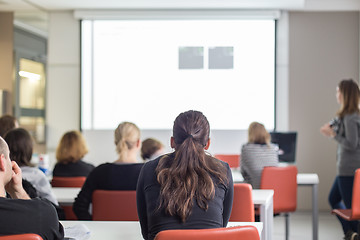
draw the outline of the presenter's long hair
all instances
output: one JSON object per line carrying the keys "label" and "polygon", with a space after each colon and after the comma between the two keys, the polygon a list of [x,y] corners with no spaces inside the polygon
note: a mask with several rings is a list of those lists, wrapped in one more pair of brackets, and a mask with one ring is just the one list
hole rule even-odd
{"label": "presenter's long hair", "polygon": [[134,123],[128,122],[121,122],[115,130],[114,135],[114,142],[116,146],[116,150],[119,156],[119,160],[122,162],[126,162],[127,155],[129,150],[135,147],[140,138],[140,130]]}
{"label": "presenter's long hair", "polygon": [[201,112],[195,111],[187,111],[179,115],[175,120],[173,128],[173,137],[175,145],[175,152],[160,159],[158,166],[156,170],[157,176],[157,181],[161,184],[160,195],[160,204],[159,209],[164,209],[167,214],[180,217],[181,221],[185,222],[187,218],[191,213],[193,205],[195,199],[199,207],[204,210],[208,210],[208,201],[214,197],[215,193],[215,184],[228,184],[227,168],[218,160],[205,153],[205,148],[209,139],[210,128],[208,120]]}
{"label": "presenter's long hair", "polygon": [[345,115],[355,113],[359,113],[359,103],[360,93],[358,84],[353,80],[351,79],[347,79],[349,80],[342,80],[338,85],[339,91],[341,92],[343,100],[341,107],[337,114],[342,119]]}

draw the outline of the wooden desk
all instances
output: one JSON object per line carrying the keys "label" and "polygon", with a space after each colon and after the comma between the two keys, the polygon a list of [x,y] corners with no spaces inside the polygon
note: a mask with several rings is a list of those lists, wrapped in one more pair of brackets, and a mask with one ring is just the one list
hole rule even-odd
{"label": "wooden desk", "polygon": [[[318,240],[318,190],[319,178],[317,174],[311,173],[298,173],[297,176],[297,185],[300,186],[311,186],[312,188],[312,216],[313,240]],[[240,172],[241,171],[233,171],[232,174],[234,183],[237,183],[245,181],[244,180]],[[255,199],[254,202],[255,204]],[[264,229],[265,231],[265,226]]]}
{"label": "wooden desk", "polygon": [[[139,240],[143,239],[142,237],[140,224],[136,221],[132,222],[118,221],[61,221],[61,222],[65,229],[65,237],[68,237],[67,234],[66,228],[79,224],[84,224],[90,231],[90,240],[100,240],[104,239],[109,240]],[[228,227],[233,226],[243,226],[250,225],[254,226],[258,229],[259,235],[262,231],[263,225],[261,222],[249,222],[251,223],[243,222],[232,222],[228,224]]]}

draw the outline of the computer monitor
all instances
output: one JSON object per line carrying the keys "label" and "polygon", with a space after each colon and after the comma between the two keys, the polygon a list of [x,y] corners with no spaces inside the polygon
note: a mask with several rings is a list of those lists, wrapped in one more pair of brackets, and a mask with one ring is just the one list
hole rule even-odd
{"label": "computer monitor", "polygon": [[270,132],[271,138],[271,142],[278,145],[279,147],[279,160],[280,162],[293,163],[295,162],[296,150],[297,132]]}

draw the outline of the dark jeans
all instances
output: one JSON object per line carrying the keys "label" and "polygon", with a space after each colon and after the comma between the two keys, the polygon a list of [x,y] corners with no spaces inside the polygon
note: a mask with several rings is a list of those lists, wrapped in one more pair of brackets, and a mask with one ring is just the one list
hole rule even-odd
{"label": "dark jeans", "polygon": [[[351,207],[352,197],[352,193],[354,177],[352,176],[337,176],[330,191],[329,197],[328,199],[332,209],[350,209]],[[358,222],[356,221],[347,221],[339,217],[338,218],[342,226],[344,233],[345,233],[349,230],[351,230],[355,232],[357,232],[357,226]]]}

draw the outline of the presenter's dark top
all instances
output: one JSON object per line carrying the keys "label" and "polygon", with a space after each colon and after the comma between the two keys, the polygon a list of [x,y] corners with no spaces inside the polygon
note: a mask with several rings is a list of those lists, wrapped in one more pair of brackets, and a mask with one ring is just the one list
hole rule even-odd
{"label": "presenter's dark top", "polygon": [[89,206],[92,201],[92,195],[95,190],[136,190],[137,181],[143,164],[138,163],[134,164],[124,164],[110,163],[106,163],[98,166],[90,173],[85,182],[75,201],[73,206],[73,210],[79,220],[92,220],[92,216],[89,212]]}
{"label": "presenter's dark top", "polygon": [[78,161],[65,164],[63,163],[57,163],[54,168],[53,172],[53,176],[60,177],[74,177],[83,176],[87,177],[90,173],[95,167],[91,164],[85,162],[81,160]]}
{"label": "presenter's dark top", "polygon": [[34,233],[40,235],[45,240],[56,240],[64,238],[64,231],[63,226],[59,223],[57,213],[55,209],[50,202],[37,198],[29,200],[16,199],[4,198],[0,198],[0,235],[9,235],[29,233]]}
{"label": "presenter's dark top", "polygon": [[138,182],[137,191],[137,208],[142,231],[143,238],[146,240],[152,240],[159,231],[170,229],[204,229],[226,227],[231,213],[233,198],[233,182],[230,168],[227,163],[222,162],[227,168],[229,182],[227,185],[217,184],[215,188],[215,197],[208,202],[208,210],[206,211],[202,209],[197,205],[195,199],[193,206],[192,213],[187,219],[185,223],[182,223],[179,217],[167,215],[164,210],[156,211],[159,205],[160,185],[157,181],[156,173],[155,171],[161,157],[146,163],[141,171]]}

